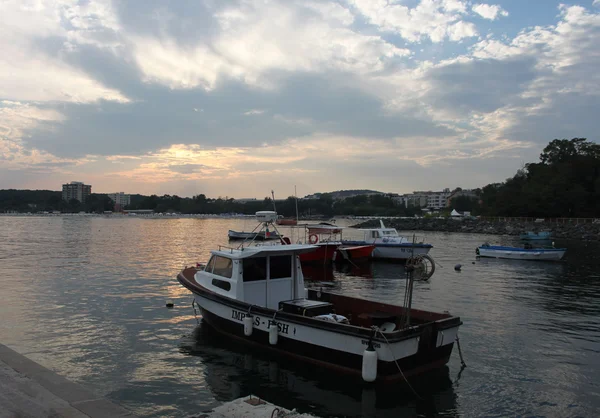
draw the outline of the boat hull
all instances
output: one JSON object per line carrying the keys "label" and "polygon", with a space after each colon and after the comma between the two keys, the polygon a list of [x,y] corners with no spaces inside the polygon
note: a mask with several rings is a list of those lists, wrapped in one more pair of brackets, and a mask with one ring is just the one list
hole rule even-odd
{"label": "boat hull", "polygon": [[408,243],[398,244],[378,243],[372,244],[365,241],[342,241],[343,245],[357,246],[362,245],[375,245],[375,249],[373,250],[372,257],[375,259],[402,260],[406,260],[414,256],[423,255],[427,255],[432,247],[430,244],[412,244]]}
{"label": "boat hull", "polygon": [[286,226],[298,225],[297,224],[297,220],[295,219],[287,219],[283,218],[285,219],[278,219],[276,222],[277,225]]}
{"label": "boat hull", "polygon": [[[251,336],[245,336],[242,320],[246,313],[227,307],[212,307],[203,296],[195,295],[195,299],[200,308],[204,321],[218,332],[235,340],[278,355],[289,357],[361,379],[362,367],[362,353],[366,347],[367,339],[359,337],[337,336],[327,332],[311,329],[286,321],[278,321],[279,334],[277,345],[269,345],[269,334],[266,328],[270,318],[266,316],[263,324],[263,317],[254,313],[254,319],[259,318],[260,325],[254,328]],[[402,375],[398,371],[399,365],[405,377],[416,375],[446,365],[452,352],[454,339],[458,331],[458,327],[444,331],[446,344],[431,350],[420,351],[420,336],[416,336],[399,343],[391,343],[395,356],[405,356],[398,359],[398,367],[394,361],[378,360],[377,373],[377,382],[386,382],[402,380]],[[377,352],[389,353],[389,348],[376,343]],[[439,340],[437,333],[435,338]]]}
{"label": "boat hull", "polygon": [[562,259],[567,249],[526,249],[507,247],[478,247],[478,255],[481,257],[497,258],[508,259],[529,260],[558,261]]}
{"label": "boat hull", "polygon": [[375,250],[375,245],[362,245],[360,246],[340,246],[337,250],[334,255],[334,261],[338,262],[351,261],[349,262],[358,261],[363,261],[372,258],[373,251]]}
{"label": "boat hull", "polygon": [[303,263],[326,262],[333,262],[336,251],[340,245],[339,241],[338,243],[319,243],[315,245],[319,247],[314,251],[310,252],[299,255],[300,261]]}

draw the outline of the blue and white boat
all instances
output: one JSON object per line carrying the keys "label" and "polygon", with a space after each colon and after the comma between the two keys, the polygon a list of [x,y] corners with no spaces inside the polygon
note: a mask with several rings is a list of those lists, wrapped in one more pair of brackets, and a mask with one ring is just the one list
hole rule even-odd
{"label": "blue and white boat", "polygon": [[520,239],[523,240],[551,240],[552,238],[552,234],[550,231],[546,231],[536,232],[528,231],[528,232],[521,234],[520,235]]}
{"label": "blue and white boat", "polygon": [[490,245],[486,243],[476,249],[476,254],[481,257],[501,258],[506,259],[531,260],[557,261],[562,259],[566,251],[566,248],[556,248],[552,247],[548,248],[534,248],[530,245],[527,245],[523,248],[515,247]]}
{"label": "blue and white boat", "polygon": [[373,228],[359,229],[364,232],[364,236],[362,240],[342,240],[342,245],[349,245],[353,246],[364,245],[376,245],[371,257],[378,259],[405,260],[415,256],[427,255],[433,246],[431,244],[420,242],[399,235],[396,229],[392,228],[386,228],[381,219],[380,221],[381,228]]}

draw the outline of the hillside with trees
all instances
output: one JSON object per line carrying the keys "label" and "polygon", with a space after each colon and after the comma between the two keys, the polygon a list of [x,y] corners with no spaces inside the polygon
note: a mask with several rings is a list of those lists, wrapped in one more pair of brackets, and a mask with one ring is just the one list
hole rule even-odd
{"label": "hillside with trees", "polygon": [[480,205],[475,212],[483,215],[496,216],[529,217],[600,217],[600,145],[588,141],[584,138],[574,138],[570,140],[564,139],[555,139],[546,146],[540,156],[540,162],[527,164],[512,177],[501,183],[489,184],[481,189]]}

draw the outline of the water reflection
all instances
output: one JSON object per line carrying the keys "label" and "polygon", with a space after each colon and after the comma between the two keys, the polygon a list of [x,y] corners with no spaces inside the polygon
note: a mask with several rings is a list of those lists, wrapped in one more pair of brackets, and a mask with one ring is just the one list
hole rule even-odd
{"label": "water reflection", "polygon": [[[431,253],[437,263],[435,275],[427,282],[415,282],[414,307],[440,312],[447,310],[464,320],[460,332],[463,351],[468,365],[459,383],[448,386],[449,377],[454,380],[461,366],[455,349],[443,376],[429,377],[418,391],[427,401],[420,402],[405,391],[390,390],[391,394],[366,392],[304,366],[295,366],[250,354],[228,342],[185,338],[180,353],[180,338],[196,328],[189,292],[174,279],[181,266],[207,260],[210,250],[227,243],[227,229],[252,230],[254,221],[229,219],[169,219],[33,217],[0,217],[0,341],[43,365],[133,409],[139,416],[184,417],[216,406],[222,401],[258,390],[265,398],[289,407],[302,406],[303,410],[350,416],[371,415],[375,404],[378,416],[456,414],[463,416],[595,416],[600,406],[598,379],[600,364],[600,244],[556,240],[556,246],[569,248],[563,264],[475,258],[475,248],[484,241],[514,243],[515,237],[425,232],[426,241],[435,245]],[[406,282],[402,265],[379,262],[330,266],[306,266],[307,285],[326,286],[342,294],[401,304]],[[175,302],[175,309],[165,309],[166,299]],[[454,264],[463,264],[461,272],[453,271]]]}
{"label": "water reflection", "polygon": [[411,384],[421,399],[417,399],[404,384],[391,384],[377,388],[348,381],[334,373],[325,372],[316,374],[303,363],[288,359],[282,361],[256,350],[235,344],[202,322],[192,334],[180,341],[180,350],[188,355],[200,357],[205,365],[203,372],[208,386],[218,400],[227,401],[252,394],[289,409],[295,408],[302,412],[308,412],[324,417],[370,417],[429,416],[438,415],[457,416],[457,400],[447,367],[412,380]]}

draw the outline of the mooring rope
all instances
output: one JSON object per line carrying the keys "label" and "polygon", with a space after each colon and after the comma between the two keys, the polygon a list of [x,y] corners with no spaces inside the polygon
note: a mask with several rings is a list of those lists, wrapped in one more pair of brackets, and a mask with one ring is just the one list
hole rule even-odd
{"label": "mooring rope", "polygon": [[459,338],[457,333],[456,338],[457,346],[461,362],[461,365],[464,367],[466,367],[466,364],[464,360],[461,348]]}
{"label": "mooring rope", "polygon": [[423,400],[408,381],[400,367],[396,359],[392,350],[391,345],[384,334],[383,333],[377,326],[376,326],[371,327],[382,336],[386,342],[386,343],[394,361],[402,377],[415,396],[420,400]]}

